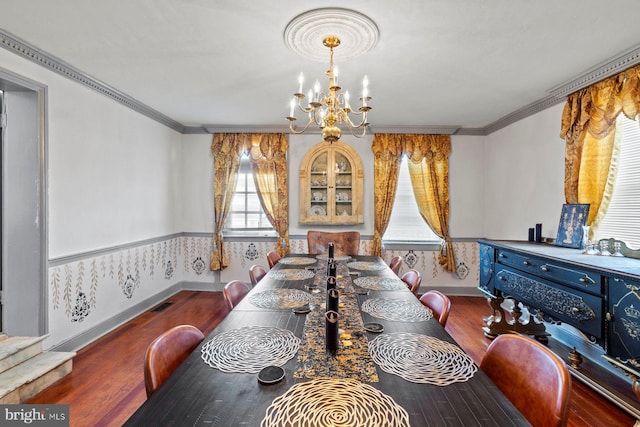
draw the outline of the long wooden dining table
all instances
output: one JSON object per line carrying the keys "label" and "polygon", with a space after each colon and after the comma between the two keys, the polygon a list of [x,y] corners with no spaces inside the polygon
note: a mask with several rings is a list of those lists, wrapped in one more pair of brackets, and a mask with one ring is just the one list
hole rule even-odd
{"label": "long wooden dining table", "polygon": [[[378,256],[336,257],[337,265],[338,317],[339,337],[336,352],[327,351],[325,344],[327,300],[327,258],[296,254],[283,257],[158,389],[126,422],[127,426],[306,426],[314,425],[427,426],[515,426],[530,425],[484,373],[477,367],[439,323]],[[261,370],[281,365],[285,375],[281,380],[258,377]]]}

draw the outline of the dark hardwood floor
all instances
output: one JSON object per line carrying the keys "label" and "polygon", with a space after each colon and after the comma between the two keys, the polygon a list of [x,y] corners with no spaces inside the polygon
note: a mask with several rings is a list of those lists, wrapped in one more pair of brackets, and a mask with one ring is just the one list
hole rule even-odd
{"label": "dark hardwood floor", "polygon": [[[226,316],[227,310],[221,293],[183,291],[168,299],[172,304],[160,312],[148,311],[115,330],[78,352],[75,359],[72,373],[32,399],[29,403],[70,404],[70,425],[79,427],[96,426],[120,426],[146,399],[143,377],[143,356],[147,346],[155,337],[170,327],[180,324],[191,324],[197,326],[207,335]],[[483,336],[481,318],[490,311],[484,299],[479,297],[452,297],[452,310],[446,329],[478,364],[490,341]],[[568,425],[573,427],[620,426],[633,426],[636,420],[574,379]]]}

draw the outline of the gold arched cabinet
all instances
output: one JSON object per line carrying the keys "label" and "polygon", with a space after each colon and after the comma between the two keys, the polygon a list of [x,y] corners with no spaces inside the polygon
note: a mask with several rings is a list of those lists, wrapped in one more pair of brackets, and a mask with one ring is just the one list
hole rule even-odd
{"label": "gold arched cabinet", "polygon": [[356,151],[348,145],[340,141],[336,141],[332,144],[324,141],[312,147],[305,155],[301,163],[300,174],[300,223],[307,224],[358,224],[363,223],[362,203],[363,195],[363,172],[362,163]]}

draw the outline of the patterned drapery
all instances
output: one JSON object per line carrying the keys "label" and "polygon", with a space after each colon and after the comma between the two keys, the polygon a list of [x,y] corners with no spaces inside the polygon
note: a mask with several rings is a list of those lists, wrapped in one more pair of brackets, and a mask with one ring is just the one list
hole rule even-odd
{"label": "patterned drapery", "polygon": [[[448,271],[456,271],[455,256],[449,232],[448,158],[451,151],[450,135],[428,135],[418,134],[388,135],[376,134],[372,146],[375,158],[380,165],[374,167],[374,176],[376,195],[374,201],[374,210],[382,219],[379,225],[377,221],[374,233],[374,255],[382,255],[381,239],[388,222],[396,190],[399,164],[402,154],[407,154],[412,185],[421,216],[436,234],[443,239],[438,262]],[[389,213],[386,222],[382,222],[388,209]],[[376,194],[385,190],[385,194]],[[395,175],[392,174],[395,166]],[[379,247],[379,253],[375,252]]]}
{"label": "patterned drapery", "polygon": [[237,179],[237,173],[241,155],[249,152],[253,170],[254,181],[265,212],[271,223],[279,234],[278,245],[278,252],[287,253],[289,249],[288,228],[288,187],[286,171],[286,152],[288,145],[284,134],[251,134],[237,133],[223,134],[214,134],[211,150],[214,157],[214,233],[210,263],[210,270],[215,271],[225,269],[228,265],[228,257],[224,250],[224,240],[222,231],[227,218],[235,191]]}
{"label": "patterned drapery", "polygon": [[587,203],[591,205],[587,223],[591,225],[595,217],[601,218],[604,214],[600,210],[606,211],[607,202],[610,198],[611,185],[606,185],[611,173],[610,167],[616,139],[616,119],[621,112],[631,119],[635,119],[640,114],[640,65],[639,65],[571,94],[568,98],[563,111],[560,137],[566,140],[565,157],[565,179],[564,190],[567,203]]}
{"label": "patterned drapery", "polygon": [[399,173],[403,151],[403,147],[401,135],[391,134],[376,134],[373,139],[372,146],[374,157],[374,236],[372,250],[372,255],[377,256],[382,256],[383,251],[382,242],[382,238],[389,222],[395,198]]}

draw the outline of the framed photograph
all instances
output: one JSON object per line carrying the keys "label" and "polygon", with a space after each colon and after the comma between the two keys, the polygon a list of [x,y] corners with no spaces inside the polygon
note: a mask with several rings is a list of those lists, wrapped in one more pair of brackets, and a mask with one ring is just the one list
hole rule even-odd
{"label": "framed photograph", "polygon": [[572,248],[580,248],[581,246],[583,234],[582,226],[586,225],[590,204],[563,204],[555,245]]}

